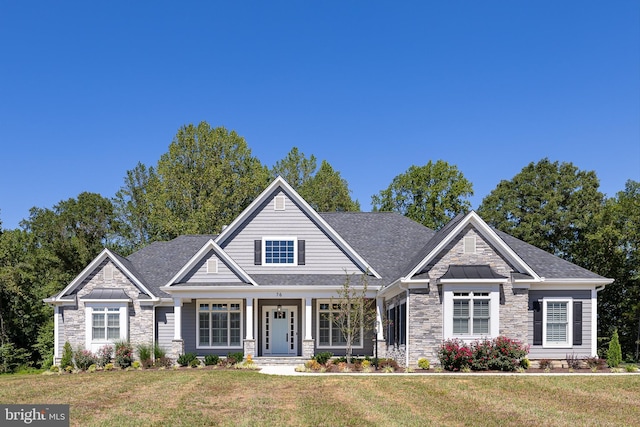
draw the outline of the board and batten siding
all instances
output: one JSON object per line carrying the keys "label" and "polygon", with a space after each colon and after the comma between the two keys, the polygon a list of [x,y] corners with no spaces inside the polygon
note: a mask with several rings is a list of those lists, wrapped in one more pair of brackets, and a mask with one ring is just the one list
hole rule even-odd
{"label": "board and batten siding", "polygon": [[[249,274],[338,274],[342,275],[361,272],[358,267],[318,226],[312,219],[308,216],[282,191],[277,191],[256,209],[255,213],[223,244],[223,249]],[[254,265],[254,240],[263,240],[263,237],[294,237],[300,240],[305,240],[305,265],[288,265],[284,266],[270,265]],[[285,195],[285,210],[274,210],[274,197],[278,195]]]}
{"label": "board and batten siding", "polygon": [[[579,357],[591,356],[591,328],[597,326],[592,324],[591,317],[592,311],[591,290],[529,290],[528,320],[528,341],[531,345],[529,355],[529,359],[565,359],[567,355],[574,354]],[[567,348],[546,348],[541,345],[533,345],[534,339],[534,302],[546,298],[569,298],[574,301],[582,301],[582,344]]]}
{"label": "board and batten siding", "polygon": [[156,307],[156,341],[159,346],[167,352],[171,349],[172,341],[174,337],[174,316],[173,307]]}
{"label": "board and batten siding", "polygon": [[[207,253],[203,258],[185,277],[184,282],[189,283],[238,283],[242,283],[240,279],[237,276],[212,250]],[[218,270],[217,273],[208,273],[207,268],[207,263],[209,259],[213,259],[217,260],[217,266]]]}

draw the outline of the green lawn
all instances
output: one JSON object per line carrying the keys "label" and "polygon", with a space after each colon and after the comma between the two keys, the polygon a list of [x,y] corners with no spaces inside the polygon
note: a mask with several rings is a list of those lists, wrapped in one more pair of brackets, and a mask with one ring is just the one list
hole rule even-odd
{"label": "green lawn", "polygon": [[636,425],[640,417],[640,374],[622,374],[610,376],[494,376],[436,375],[346,376],[335,375],[286,377],[266,375],[251,371],[189,370],[110,372],[57,375],[0,375],[0,403],[71,404],[71,425],[94,426],[144,426],[281,425],[342,426],[515,425],[519,426],[566,425]]}

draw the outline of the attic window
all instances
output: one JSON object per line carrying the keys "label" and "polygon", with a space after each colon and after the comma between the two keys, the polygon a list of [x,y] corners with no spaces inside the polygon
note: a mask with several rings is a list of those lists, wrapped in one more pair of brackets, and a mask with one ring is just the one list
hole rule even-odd
{"label": "attic window", "polygon": [[274,210],[277,211],[284,211],[285,209],[285,199],[284,195],[279,195],[274,198]]}
{"label": "attic window", "polygon": [[207,260],[207,273],[213,274],[218,273],[218,260],[214,258]]}
{"label": "attic window", "polygon": [[103,271],[104,279],[105,280],[113,280],[113,266],[110,264],[106,264]]}
{"label": "attic window", "polygon": [[475,236],[471,236],[469,237],[465,237],[464,240],[464,253],[467,254],[472,254],[476,253],[476,240]]}

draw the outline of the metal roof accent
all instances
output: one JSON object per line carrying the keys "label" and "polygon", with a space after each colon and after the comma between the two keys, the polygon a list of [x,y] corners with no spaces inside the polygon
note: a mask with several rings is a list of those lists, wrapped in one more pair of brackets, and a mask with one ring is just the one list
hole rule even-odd
{"label": "metal roof accent", "polygon": [[462,279],[460,280],[469,279],[506,279],[508,278],[497,273],[488,265],[450,265],[448,270],[440,279]]}
{"label": "metal roof accent", "polygon": [[131,299],[122,288],[95,288],[88,294],[79,298],[82,300],[127,300],[131,301]]}

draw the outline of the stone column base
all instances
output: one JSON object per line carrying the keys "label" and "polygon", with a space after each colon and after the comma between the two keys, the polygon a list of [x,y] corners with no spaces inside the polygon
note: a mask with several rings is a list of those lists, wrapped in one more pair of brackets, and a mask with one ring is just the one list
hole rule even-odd
{"label": "stone column base", "polygon": [[181,354],[184,354],[184,341],[182,340],[174,340],[176,339],[172,340],[170,352],[167,355],[174,363],[175,364],[178,358]]}
{"label": "stone column base", "polygon": [[253,358],[257,356],[256,351],[256,343],[255,339],[249,340],[245,339],[243,344],[244,350],[244,356],[246,359],[249,355]]}
{"label": "stone column base", "polygon": [[302,342],[302,357],[309,359],[310,359],[314,356],[315,342],[313,339],[309,340],[304,339]]}

